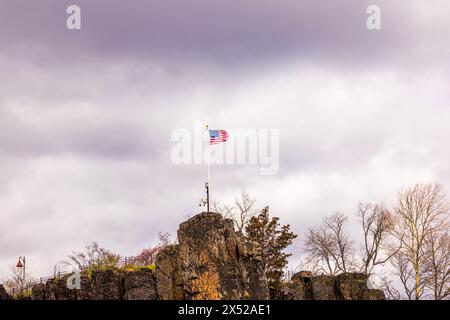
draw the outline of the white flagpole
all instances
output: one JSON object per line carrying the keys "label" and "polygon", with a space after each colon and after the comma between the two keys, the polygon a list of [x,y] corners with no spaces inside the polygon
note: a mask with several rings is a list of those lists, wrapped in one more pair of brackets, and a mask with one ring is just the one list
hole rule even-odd
{"label": "white flagpole", "polygon": [[210,155],[211,149],[210,151],[209,134],[209,129],[208,125],[206,125],[206,129],[208,134],[208,138],[207,143],[208,143],[207,150],[208,157],[207,162],[207,175],[208,173],[207,179],[208,177],[207,184],[207,210],[209,213],[210,205],[210,194],[211,196],[210,189],[211,184],[210,182],[211,178],[210,173]]}
{"label": "white flagpole", "polygon": [[[208,153],[208,167],[207,165],[208,169],[208,184],[209,188],[211,184],[210,181],[211,177],[210,176],[210,166],[209,151]],[[209,150],[209,147],[208,148]]]}

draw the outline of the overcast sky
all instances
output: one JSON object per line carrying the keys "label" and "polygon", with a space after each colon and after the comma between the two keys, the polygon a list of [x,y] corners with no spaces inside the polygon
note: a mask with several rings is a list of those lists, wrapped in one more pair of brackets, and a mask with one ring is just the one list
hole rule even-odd
{"label": "overcast sky", "polygon": [[[392,205],[399,189],[421,182],[438,182],[450,195],[450,127],[450,2],[446,0],[423,1],[419,0],[328,0],[148,0],[71,0],[0,0],[0,282],[9,276],[9,269],[20,255],[27,255],[29,272],[36,277],[50,274],[54,264],[64,259],[69,253],[95,241],[124,255],[132,255],[155,242],[158,231],[176,233],[177,226],[188,216],[199,212],[198,201],[204,195],[205,165],[174,165],[171,160],[171,132],[181,128],[192,130],[193,121],[204,121],[214,128],[280,129],[280,171],[274,176],[262,176],[257,165],[212,166],[214,200],[228,202],[244,188],[258,199],[258,206],[270,205],[272,214],[281,217],[281,222],[290,224],[299,237],[292,248],[294,264],[300,255],[304,232],[334,210],[341,210],[353,216],[360,201]],[[382,11],[382,31],[369,31],[366,27],[366,9],[369,4],[378,4]],[[66,28],[66,6],[76,3],[82,9],[82,30],[71,31]],[[358,236],[355,219],[348,227],[354,236]]]}

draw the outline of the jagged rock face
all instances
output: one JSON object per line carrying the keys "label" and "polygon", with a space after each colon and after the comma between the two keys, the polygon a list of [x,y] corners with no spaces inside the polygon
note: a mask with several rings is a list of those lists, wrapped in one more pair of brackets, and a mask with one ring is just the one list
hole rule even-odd
{"label": "jagged rock face", "polygon": [[77,294],[76,290],[69,290],[67,287],[67,280],[68,276],[63,276],[63,277],[55,279],[51,282],[53,282],[54,294],[55,300],[73,300],[77,299]]}
{"label": "jagged rock face", "polygon": [[113,270],[107,270],[105,271],[97,271],[92,273],[91,285],[92,291],[92,296],[94,300],[121,300],[121,275]]}
{"label": "jagged rock face", "polygon": [[0,300],[10,300],[11,298],[6,291],[3,285],[0,284]]}
{"label": "jagged rock face", "polygon": [[254,242],[246,242],[241,235],[238,239],[238,248],[237,252],[243,263],[243,275],[245,292],[249,294],[245,298],[257,300],[265,300],[270,298],[267,280],[262,264],[261,249],[258,243]]}
{"label": "jagged rock face", "polygon": [[353,274],[345,273],[343,274],[339,274],[336,278],[336,284],[341,296],[345,300],[357,300],[361,299],[363,291],[368,290],[366,283],[368,278],[363,274],[355,273]]}
{"label": "jagged rock face", "polygon": [[383,291],[378,289],[368,289],[363,291],[361,296],[360,299],[361,300],[386,300],[386,297]]}
{"label": "jagged rock face", "polygon": [[[159,275],[158,280],[160,299],[175,298],[180,298],[196,300],[215,299],[269,299],[267,283],[261,264],[260,250],[257,244],[245,242],[241,236],[236,235],[232,220],[224,219],[219,213],[202,213],[181,224],[178,233],[179,245],[162,252],[156,261]],[[177,294],[171,296],[163,290],[170,288]]]}
{"label": "jagged rock face", "polygon": [[364,274],[358,273],[345,273],[337,276],[336,279],[337,286],[340,293],[342,299],[347,300],[385,300],[385,296],[382,290],[373,289],[369,289],[367,286],[368,277]]}
{"label": "jagged rock face", "polygon": [[154,273],[150,270],[146,269],[130,272],[126,272],[123,276],[123,291],[124,289],[123,299],[128,300],[156,300],[157,298],[156,290],[155,279]]}
{"label": "jagged rock face", "polygon": [[311,272],[306,271],[302,271],[293,275],[291,281],[285,285],[285,286],[282,290],[282,299],[287,300],[313,300],[312,281],[311,281],[313,276]]}
{"label": "jagged rock face", "polygon": [[32,300],[46,300],[46,285],[42,283],[38,283],[32,287]]}
{"label": "jagged rock face", "polygon": [[335,278],[332,276],[323,275],[321,276],[316,276],[311,279],[312,295],[314,300],[338,300],[339,298],[336,293],[335,286]]}
{"label": "jagged rock face", "polygon": [[163,300],[180,300],[185,299],[183,280],[181,274],[178,245],[171,245],[166,247],[158,253],[156,260],[156,283],[158,299]]}
{"label": "jagged rock face", "polygon": [[293,276],[291,282],[286,285],[282,291],[282,299],[289,300],[384,300],[385,298],[383,291],[375,289],[368,289],[367,284],[367,275],[356,273],[346,273],[335,276],[314,276],[309,272],[302,271]]}
{"label": "jagged rock face", "polygon": [[89,275],[84,272],[81,276],[81,290],[69,289],[67,286],[67,279],[69,275],[59,278],[50,279],[44,284],[38,284],[32,287],[32,299],[35,300],[127,300],[153,300],[157,298],[156,293],[156,285],[154,272],[148,269],[136,270],[138,271],[121,272],[113,270],[95,271]]}

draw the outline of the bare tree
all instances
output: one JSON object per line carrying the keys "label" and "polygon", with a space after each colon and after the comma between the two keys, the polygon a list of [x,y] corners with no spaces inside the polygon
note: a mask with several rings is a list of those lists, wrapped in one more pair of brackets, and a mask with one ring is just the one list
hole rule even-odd
{"label": "bare tree", "polygon": [[160,247],[164,247],[170,245],[172,242],[171,238],[171,234],[167,232],[163,233],[159,232],[158,234],[159,244]]}
{"label": "bare tree", "polygon": [[[359,204],[358,214],[362,228],[364,241],[362,257],[362,263],[360,269],[361,272],[369,276],[371,275],[375,266],[384,265],[397,251],[390,242],[390,235],[394,225],[392,214],[383,205]],[[387,249],[391,247],[391,251]]]}
{"label": "bare tree", "polygon": [[448,299],[450,296],[450,238],[448,232],[443,232],[441,233],[432,231],[427,238],[425,245],[426,258],[424,262],[424,273],[426,277],[427,288],[432,291],[432,295],[435,300],[439,300]]}
{"label": "bare tree", "polygon": [[106,268],[118,268],[120,263],[120,255],[114,253],[106,249],[101,247],[95,242],[94,242],[87,246],[86,246],[84,251],[74,252],[69,256],[69,260],[61,262],[64,265],[73,267],[81,271],[88,270],[94,270]]}
{"label": "bare tree", "polygon": [[214,202],[212,207],[214,211],[222,214],[226,218],[232,219],[238,232],[243,234],[245,230],[245,227],[250,220],[257,212],[254,208],[255,202],[256,204],[256,199],[252,198],[245,190],[241,192],[238,198],[235,198],[233,206],[226,205],[222,205],[218,202]]}
{"label": "bare tree", "polygon": [[236,214],[236,207],[225,204],[221,204],[220,202],[216,201],[215,200],[212,204],[212,210],[215,212],[222,214],[224,218],[233,219],[233,222]]}
{"label": "bare tree", "polygon": [[388,300],[398,300],[402,297],[401,296],[400,292],[396,289],[391,280],[390,280],[385,276],[381,278],[381,288],[384,292]]}
{"label": "bare tree", "polygon": [[[416,287],[409,284],[414,277],[414,270],[410,255],[402,247],[397,252],[391,259],[391,263],[395,270],[395,274],[398,276],[407,299],[412,300],[414,299],[414,295],[416,291]],[[422,280],[417,284],[417,288],[419,288],[420,292],[422,291],[425,286],[423,279],[419,279]],[[422,296],[421,292],[417,298],[418,299]]]}
{"label": "bare tree", "polygon": [[312,269],[316,273],[322,273],[331,275],[335,275],[338,271],[338,267],[336,262],[336,258],[334,254],[334,245],[331,236],[323,226],[320,226],[309,229],[305,241],[305,251],[307,254],[305,262],[305,265]]}
{"label": "bare tree", "polygon": [[336,250],[337,261],[338,269],[343,272],[348,272],[353,270],[354,264],[354,251],[352,246],[352,242],[346,234],[344,229],[344,225],[347,220],[347,218],[343,213],[337,212],[325,219],[325,224],[331,231],[332,238],[335,244]]}
{"label": "bare tree", "polygon": [[4,281],[4,286],[8,293],[20,299],[21,298],[27,297],[31,295],[31,288],[37,281],[27,273],[24,278],[23,271],[18,268],[14,266],[10,267],[12,273],[11,277]]}
{"label": "bare tree", "polygon": [[307,254],[307,261],[313,268],[315,272],[320,272],[327,274],[333,275],[339,272],[348,272],[354,270],[354,251],[351,241],[345,232],[344,227],[347,218],[343,213],[337,212],[325,218],[320,226],[313,228],[309,230],[305,242],[305,250]]}
{"label": "bare tree", "polygon": [[159,252],[164,248],[172,243],[170,233],[158,233],[159,243],[155,246],[150,247],[142,250],[137,256],[129,259],[128,261],[129,265],[148,266],[152,265],[156,262],[156,258]]}
{"label": "bare tree", "polygon": [[55,263],[53,267],[53,276],[54,278],[58,277],[58,276],[60,273],[60,267],[58,263]]}
{"label": "bare tree", "polygon": [[[439,287],[443,288],[448,287],[448,276],[444,276],[448,271],[448,266],[441,268],[441,257],[433,256],[437,248],[445,248],[445,245],[439,245],[439,234],[447,233],[447,222],[449,210],[449,205],[445,202],[440,187],[434,184],[418,184],[411,188],[399,193],[397,205],[395,209],[396,220],[393,234],[401,244],[401,248],[394,255],[392,263],[395,268],[408,298],[417,300],[423,298],[426,290],[431,286],[442,293]],[[446,249],[442,250],[439,252],[445,252]]]}

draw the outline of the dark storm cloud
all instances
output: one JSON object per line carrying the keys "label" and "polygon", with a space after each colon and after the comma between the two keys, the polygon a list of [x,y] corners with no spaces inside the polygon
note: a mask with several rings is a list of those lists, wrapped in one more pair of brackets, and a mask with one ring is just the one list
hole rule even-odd
{"label": "dark storm cloud", "polygon": [[[410,56],[413,48],[428,41],[414,36],[424,27],[413,23],[416,16],[410,1],[377,1],[383,10],[383,32],[369,32],[365,26],[367,16],[365,12],[371,1],[349,0],[340,1],[288,0],[239,0],[235,1],[181,0],[127,1],[75,1],[82,8],[82,31],[72,32],[65,28],[65,8],[74,1],[15,1],[1,2],[0,32],[2,47],[25,57],[32,57],[37,62],[50,64],[88,59],[92,57],[134,59],[154,59],[171,64],[179,62],[194,61],[218,65],[228,68],[277,63],[286,59],[299,59],[307,61],[312,58],[319,59],[324,63],[350,67],[354,66],[365,67],[370,64],[386,63]],[[443,30],[435,30],[438,34]]]}

